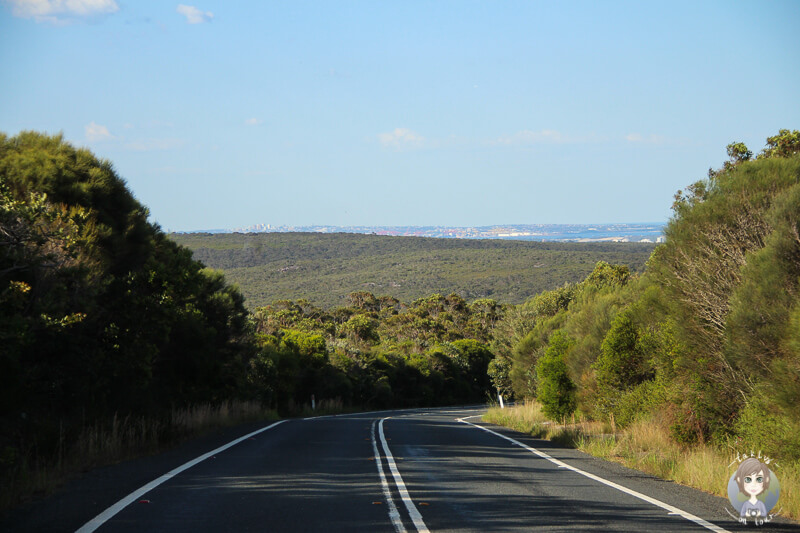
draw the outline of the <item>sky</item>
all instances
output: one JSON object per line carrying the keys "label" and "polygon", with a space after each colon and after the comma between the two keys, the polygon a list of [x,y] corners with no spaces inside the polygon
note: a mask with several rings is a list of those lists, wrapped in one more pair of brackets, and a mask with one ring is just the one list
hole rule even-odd
{"label": "sky", "polygon": [[467,226],[668,221],[674,194],[723,164],[729,142],[742,141],[757,154],[780,129],[800,129],[800,1],[448,1],[384,0],[200,1],[183,4],[161,0],[0,0],[0,131],[10,136],[26,130],[63,134],[66,140],[111,161],[138,200],[149,208],[151,220],[170,232],[241,227],[259,223],[278,225]]}

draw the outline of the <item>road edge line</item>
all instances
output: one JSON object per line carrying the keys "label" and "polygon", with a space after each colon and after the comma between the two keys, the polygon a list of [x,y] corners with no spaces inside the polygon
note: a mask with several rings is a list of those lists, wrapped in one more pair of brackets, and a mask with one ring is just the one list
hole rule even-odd
{"label": "road edge line", "polygon": [[383,429],[383,424],[389,417],[380,420],[378,426],[381,443],[383,448],[387,463],[394,479],[395,484],[412,521],[418,532],[423,533],[430,533],[422,518],[421,514],[413,503],[388,446]]}
{"label": "road edge line", "polygon": [[75,533],[89,533],[93,532],[118,513],[130,504],[148,492],[177,475],[203,461],[236,445],[249,438],[273,428],[288,420],[282,420],[243,436],[203,455],[189,461],[154,480],[136,490],[109,507],[79,528]]}
{"label": "road edge line", "polygon": [[464,417],[456,420],[480,429],[504,439],[531,452],[532,453],[557,465],[558,466],[572,471],[594,480],[651,504],[666,510],[671,514],[680,516],[685,519],[693,522],[717,533],[730,533],[729,531],[692,514],[666,503],[598,476],[582,470],[576,467],[567,464],[545,453],[505,435],[471,422],[465,420],[472,417]]}

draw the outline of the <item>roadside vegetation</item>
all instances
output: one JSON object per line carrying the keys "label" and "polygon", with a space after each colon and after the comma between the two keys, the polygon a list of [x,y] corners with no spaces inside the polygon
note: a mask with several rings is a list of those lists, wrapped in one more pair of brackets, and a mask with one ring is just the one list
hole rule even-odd
{"label": "roadside vegetation", "polygon": [[[222,273],[207,269],[147,220],[147,210],[133,197],[108,161],[99,160],[87,150],[73,148],[60,137],[24,132],[13,138],[0,134],[0,480],[0,504],[4,509],[35,493],[51,489],[65,474],[139,453],[148,453],[216,424],[254,417],[252,401],[245,393],[250,360],[256,352],[250,329],[249,315],[237,290],[226,284]],[[259,403],[260,416],[269,415]]]}
{"label": "roadside vegetation", "polygon": [[[542,416],[562,424],[545,427],[532,421],[532,407],[491,414],[489,419],[538,434],[568,440],[587,451],[722,495],[731,473],[724,468],[740,454],[761,454],[771,457],[782,486],[780,502],[784,515],[800,518],[796,483],[800,469],[800,131],[781,130],[756,158],[741,142],[728,145],[729,161],[675,196],[674,215],[666,229],[667,242],[655,249],[642,275],[632,275],[623,267],[598,268],[585,281],[536,295],[507,315],[505,328],[516,333],[499,356],[509,369],[507,387],[518,399],[535,399]],[[574,418],[602,426],[562,423]],[[592,437],[591,427],[600,427],[600,438]]]}
{"label": "roadside vegetation", "polygon": [[[728,480],[738,465],[734,448],[711,443],[682,446],[671,438],[669,427],[657,416],[642,418],[625,427],[617,427],[613,420],[593,421],[580,414],[574,414],[568,419],[553,421],[544,414],[541,405],[534,400],[529,400],[504,409],[495,406],[489,409],[483,420],[580,450],[591,455],[619,463],[627,467],[727,498]],[[779,479],[781,492],[778,506],[781,516],[800,520],[800,468],[796,462],[779,462],[780,466],[771,465]]]}
{"label": "roadside vegetation", "polygon": [[[199,250],[231,241],[187,236],[197,253],[174,241],[152,222],[109,163],[56,137],[26,131],[14,137],[0,136],[0,457],[0,505],[6,508],[58,484],[63,478],[90,467],[156,451],[212,427],[247,420],[381,408],[431,406],[492,400],[497,394],[527,402],[524,408],[491,411],[492,420],[717,493],[725,487],[728,465],[737,453],[764,452],[779,464],[784,515],[800,517],[791,480],[800,472],[800,132],[782,129],[756,158],[742,143],[729,144],[725,165],[676,195],[665,244],[645,249],[595,245],[545,246],[493,244],[503,261],[481,263],[481,245],[456,243],[437,253],[431,240],[334,236],[329,240],[300,236],[233,236],[231,273],[245,253],[264,258],[272,245],[288,272],[304,271],[297,285],[317,277],[317,263],[302,263],[302,253],[346,267],[346,248],[366,266],[381,254],[369,253],[410,242],[411,255],[396,249],[393,263],[412,256],[431,265],[407,273],[408,279],[432,276],[437,287],[451,287],[435,277],[466,257],[491,269],[506,264],[511,285],[525,286],[514,269],[550,268],[553,279],[514,303],[493,298],[491,288],[436,290],[403,301],[392,293],[391,277],[333,297],[330,304],[313,303],[300,291],[248,307],[239,289],[198,260]],[[469,286],[474,272],[460,282]]]}

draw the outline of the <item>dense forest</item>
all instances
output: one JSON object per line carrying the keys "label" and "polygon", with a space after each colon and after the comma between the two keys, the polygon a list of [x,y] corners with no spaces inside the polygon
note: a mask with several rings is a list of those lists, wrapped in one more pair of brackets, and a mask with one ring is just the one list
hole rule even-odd
{"label": "dense forest", "polygon": [[[677,443],[735,441],[749,448],[769,450],[787,462],[800,458],[800,132],[781,130],[756,158],[741,142],[728,145],[729,162],[676,195],[665,244],[649,248],[493,242],[447,241],[445,246],[430,239],[398,240],[365,236],[238,235],[180,237],[196,254],[148,221],[147,209],[136,200],[109,163],[56,137],[32,132],[0,137],[0,474],[10,488],[36,464],[45,464],[67,452],[63,444],[88,424],[124,416],[158,417],[170,407],[238,400],[258,401],[286,415],[296,414],[312,401],[338,409],[431,405],[481,401],[497,391],[520,398],[536,398],[555,421],[575,413],[624,426],[649,415],[665,421]],[[343,242],[360,251],[361,274],[340,284],[321,276],[330,287],[361,287],[314,303],[301,290],[246,308],[245,299],[220,271],[206,268],[198,256],[236,272],[236,265],[265,268],[264,257],[278,257],[267,269],[324,273],[322,263],[348,270]],[[440,275],[427,294],[401,300],[390,285]],[[501,299],[491,285],[506,277],[516,291],[546,283],[515,303]],[[380,278],[382,265],[410,262],[413,269]],[[558,282],[524,279],[524,270],[558,274]],[[493,281],[467,292],[482,267],[491,272]],[[461,263],[474,263],[471,273],[459,269]],[[459,283],[445,284],[443,272]],[[385,249],[411,245],[412,251]]]}
{"label": "dense forest", "polygon": [[433,294],[456,294],[469,301],[482,298],[490,298],[508,304],[520,304],[535,294],[582,280],[599,261],[629,266],[633,272],[641,272],[654,247],[646,243],[571,243],[429,238],[346,234],[280,233],[253,234],[170,234],[171,239],[193,251],[195,259],[210,267],[223,270],[228,280],[236,284],[246,298],[246,305],[252,310],[280,299],[305,299],[323,308],[330,309],[347,305],[350,292],[368,291],[380,295],[388,294],[406,303]]}

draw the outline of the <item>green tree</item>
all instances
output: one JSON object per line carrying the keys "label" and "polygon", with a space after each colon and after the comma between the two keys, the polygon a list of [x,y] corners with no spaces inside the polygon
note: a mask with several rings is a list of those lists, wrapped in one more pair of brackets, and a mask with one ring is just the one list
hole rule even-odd
{"label": "green tree", "polygon": [[511,361],[503,357],[497,356],[488,364],[487,373],[494,387],[500,395],[506,398],[511,398],[513,395],[512,381],[510,375],[512,365]]}
{"label": "green tree", "polygon": [[359,291],[348,294],[348,299],[352,307],[364,311],[371,312],[375,312],[379,311],[381,307],[381,303],[372,293],[365,291]]}
{"label": "green tree", "polygon": [[377,342],[381,340],[378,331],[379,321],[362,314],[358,314],[353,316],[344,324],[342,328],[351,339],[363,342]]}
{"label": "green tree", "polygon": [[800,153],[800,131],[796,130],[781,129],[778,134],[767,139],[767,146],[764,148],[759,156],[760,158],[779,157],[790,157],[796,154]]}
{"label": "green tree", "polygon": [[558,330],[551,336],[549,344],[544,356],[540,358],[537,364],[538,383],[537,398],[542,405],[544,414],[554,420],[561,420],[572,414],[576,408],[576,386],[569,375],[565,361],[565,357],[574,343],[563,330]]}
{"label": "green tree", "polygon": [[748,149],[746,145],[741,142],[735,142],[727,145],[726,149],[730,160],[730,164],[737,164],[742,162],[751,160],[753,156],[752,151]]}
{"label": "green tree", "polygon": [[51,416],[94,415],[150,409],[166,404],[216,400],[233,395],[244,378],[252,347],[246,311],[238,291],[226,284],[221,274],[205,271],[188,250],[169,240],[158,227],[147,222],[147,209],[136,200],[108,161],[98,160],[90,151],[73,147],[60,137],[24,132],[14,137],[0,136],[0,242],[0,298],[14,300],[15,307],[3,306],[4,324],[15,324],[13,333],[0,326],[0,336],[14,338],[15,379],[26,393],[14,400],[31,412],[45,411]]}
{"label": "green tree", "polygon": [[474,339],[461,339],[452,342],[452,346],[456,349],[458,353],[454,358],[457,364],[464,372],[466,381],[471,385],[471,399],[480,399],[484,397],[490,386],[490,380],[487,372],[488,366],[494,357],[487,346]]}
{"label": "green tree", "polygon": [[625,391],[637,385],[654,377],[654,371],[650,363],[638,329],[631,316],[630,310],[626,310],[617,315],[601,345],[601,353],[593,366],[595,370],[598,383],[603,389],[613,389],[617,391]]}

